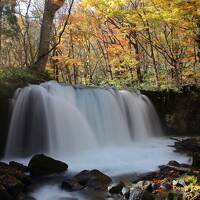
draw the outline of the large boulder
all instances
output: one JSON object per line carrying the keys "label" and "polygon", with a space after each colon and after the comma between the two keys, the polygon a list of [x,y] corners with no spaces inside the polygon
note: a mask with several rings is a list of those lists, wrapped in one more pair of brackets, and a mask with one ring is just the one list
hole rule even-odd
{"label": "large boulder", "polygon": [[49,175],[57,173],[61,173],[67,170],[68,169],[68,165],[65,163],[54,159],[46,156],[44,154],[41,154],[33,156],[28,165],[29,170],[32,176],[42,176]]}
{"label": "large boulder", "polygon": [[85,170],[81,172],[74,177],[74,179],[78,181],[78,183],[84,186],[90,187],[94,189],[105,190],[112,181],[112,179],[108,176],[104,174],[98,170],[95,169],[95,170],[88,171],[90,170]]}

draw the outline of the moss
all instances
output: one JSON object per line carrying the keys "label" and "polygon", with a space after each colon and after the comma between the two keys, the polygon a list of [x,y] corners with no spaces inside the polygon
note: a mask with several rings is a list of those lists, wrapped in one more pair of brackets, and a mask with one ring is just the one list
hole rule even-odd
{"label": "moss", "polygon": [[19,82],[24,84],[28,84],[33,83],[31,84],[43,82],[52,79],[47,72],[37,73],[33,71],[28,69],[16,68],[6,68],[4,69],[0,69],[0,83],[9,84],[7,83],[14,82]]}

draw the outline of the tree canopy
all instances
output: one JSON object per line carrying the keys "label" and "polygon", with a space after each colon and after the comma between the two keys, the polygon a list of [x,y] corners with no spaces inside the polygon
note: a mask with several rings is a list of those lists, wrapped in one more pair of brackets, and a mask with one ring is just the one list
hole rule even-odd
{"label": "tree canopy", "polygon": [[[24,0],[12,5],[11,12],[7,13],[1,9],[1,44],[2,67],[13,67],[28,68],[33,65],[47,70],[54,77],[58,80],[73,84],[100,85],[113,85],[119,87],[156,88],[160,89],[165,88],[179,88],[184,85],[189,84],[199,84],[200,75],[200,2],[197,0],[101,0],[85,0],[78,2],[72,7],[72,1],[50,1],[50,8],[54,7],[51,22],[45,21],[45,7],[36,1]],[[2,25],[5,18],[11,22],[6,25]],[[26,12],[20,10],[20,6],[22,2]],[[7,46],[3,37],[13,45]],[[2,50],[5,46],[10,49],[7,51]],[[4,7],[12,4],[4,3]],[[5,35],[8,30],[12,37],[9,34]],[[42,61],[39,65],[38,60]],[[46,30],[46,34],[42,35]]]}

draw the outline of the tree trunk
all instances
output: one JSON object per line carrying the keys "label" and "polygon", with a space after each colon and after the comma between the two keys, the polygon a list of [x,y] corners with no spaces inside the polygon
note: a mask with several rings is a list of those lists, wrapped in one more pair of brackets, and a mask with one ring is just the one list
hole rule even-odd
{"label": "tree trunk", "polygon": [[0,68],[2,65],[2,27],[3,29],[2,24],[2,20],[3,10],[3,6],[4,5],[0,4]]}
{"label": "tree trunk", "polygon": [[[56,59],[52,59],[52,61],[54,72],[54,76],[55,80],[57,80],[58,82],[59,77],[58,79],[59,75],[58,62],[58,60]],[[53,56],[58,56],[58,54],[57,49],[54,49],[53,54]]]}
{"label": "tree trunk", "polygon": [[180,74],[180,65],[177,61],[173,61],[173,68],[174,76],[176,83],[176,84],[178,87],[179,89],[181,85]]}
{"label": "tree trunk", "polygon": [[[130,44],[132,44],[134,48],[135,53],[135,57],[138,63],[136,65],[136,70],[138,82],[141,83],[143,82],[143,76],[141,70],[141,65],[140,67],[141,63],[140,56],[139,45],[137,39],[138,41],[137,36],[137,32],[135,31],[131,31],[130,36],[128,36]],[[131,39],[131,36],[134,40],[134,43]]]}
{"label": "tree trunk", "polygon": [[198,34],[196,36],[196,40],[198,48],[197,53],[198,60],[200,63],[200,18],[198,18],[197,23],[198,30]]}
{"label": "tree trunk", "polygon": [[38,51],[38,57],[37,62],[33,65],[33,69],[34,69],[37,71],[44,71],[48,60],[49,47],[51,39],[52,33],[52,29],[54,17],[57,10],[63,5],[64,1],[65,0],[45,0],[45,5],[42,23],[40,37],[40,41]]}
{"label": "tree trunk", "polygon": [[200,61],[200,32],[197,36],[197,41],[196,39],[198,48],[197,55],[199,63]]}
{"label": "tree trunk", "polygon": [[[151,57],[153,62],[154,71],[155,71],[156,82],[156,86],[160,86],[159,83],[159,79],[157,66],[155,56],[154,49],[153,45],[152,38],[149,27],[147,30],[148,37],[150,44]],[[149,23],[147,22],[148,27],[149,25]]]}

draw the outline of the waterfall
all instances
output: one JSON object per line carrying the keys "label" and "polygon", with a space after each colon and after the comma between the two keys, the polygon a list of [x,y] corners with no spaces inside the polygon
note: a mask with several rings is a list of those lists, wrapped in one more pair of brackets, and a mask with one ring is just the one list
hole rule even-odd
{"label": "waterfall", "polygon": [[129,144],[134,140],[146,140],[148,137],[162,134],[162,129],[157,115],[152,104],[148,98],[142,94],[126,91],[119,91],[113,88],[85,88],[68,86],[52,81],[37,85],[33,85],[17,90],[13,100],[13,109],[6,149],[5,154],[5,158],[18,157],[24,157],[43,152],[58,155],[74,155],[80,152],[106,146],[121,146]]}

